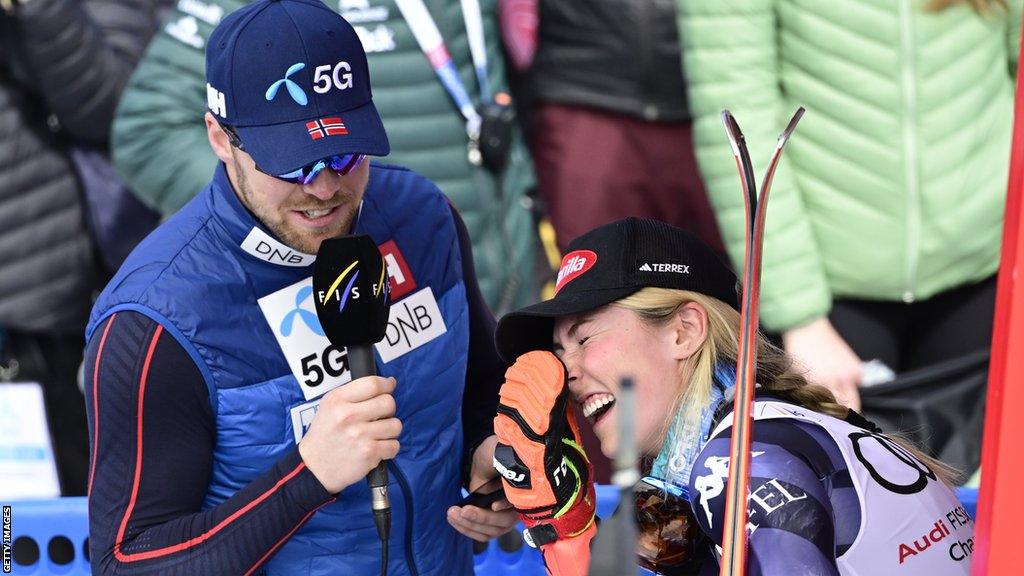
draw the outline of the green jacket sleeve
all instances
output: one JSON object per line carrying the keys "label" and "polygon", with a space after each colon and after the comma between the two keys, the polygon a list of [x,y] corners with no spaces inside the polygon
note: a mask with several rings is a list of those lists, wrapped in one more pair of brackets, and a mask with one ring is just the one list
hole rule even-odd
{"label": "green jacket sleeve", "polygon": [[182,7],[196,11],[197,2],[179,2],[179,6],[170,13],[129,82],[118,108],[113,126],[111,146],[115,167],[142,201],[165,215],[175,212],[202,189],[211,177],[217,160],[208,144],[203,118],[206,109],[204,52],[206,40],[217,22],[230,10],[221,3],[213,2],[194,14],[182,11]]}
{"label": "green jacket sleeve", "polygon": [[[721,109],[730,108],[743,130],[756,173],[760,179],[779,133],[798,104],[786,101],[780,87],[776,9],[774,0],[731,0],[727,2],[710,2],[706,0],[678,0],[681,45],[694,125],[694,137],[697,160],[729,253],[736,268],[741,271],[744,254],[744,206],[737,171],[720,118]],[[799,128],[791,141],[775,175],[767,215],[761,291],[761,314],[765,328],[780,331],[804,324],[827,313],[832,303],[819,251],[787,156],[799,152]],[[813,119],[814,109],[810,107],[803,123]]]}

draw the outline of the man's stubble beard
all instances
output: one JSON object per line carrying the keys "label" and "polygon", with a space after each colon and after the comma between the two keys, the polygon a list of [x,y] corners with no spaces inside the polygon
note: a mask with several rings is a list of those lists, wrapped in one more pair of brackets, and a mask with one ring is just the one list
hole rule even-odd
{"label": "man's stubble beard", "polygon": [[[316,254],[324,237],[311,238],[289,229],[282,213],[276,213],[264,206],[259,205],[256,201],[245,172],[242,168],[237,157],[232,149],[232,158],[236,174],[238,194],[243,205],[284,244],[291,248],[307,254]],[[346,233],[350,229],[355,213],[344,214],[339,221],[339,229],[328,237],[337,237]],[[345,210],[346,206],[339,206],[338,210]]]}

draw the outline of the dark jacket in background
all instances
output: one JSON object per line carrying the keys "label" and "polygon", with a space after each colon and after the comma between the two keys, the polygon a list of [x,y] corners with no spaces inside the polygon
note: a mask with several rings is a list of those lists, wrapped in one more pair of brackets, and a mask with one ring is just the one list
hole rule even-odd
{"label": "dark jacket in background", "polygon": [[533,98],[542,102],[588,106],[638,117],[648,121],[683,121],[689,119],[682,73],[674,0],[540,0],[537,53],[531,70]]}
{"label": "dark jacket in background", "polygon": [[0,15],[0,327],[10,330],[81,335],[91,303],[90,296],[94,281],[95,259],[87,230],[80,186],[69,152],[72,143],[105,149],[112,117],[121,92],[156,26],[156,0],[33,0]]}
{"label": "dark jacket in background", "polygon": [[106,152],[109,129],[119,96],[156,26],[159,0],[32,0],[24,4],[15,3],[9,12],[0,12],[0,365],[12,367],[10,378],[41,382],[64,495],[85,494],[88,465],[88,443],[83,398],[78,389],[76,376],[82,357],[84,328],[99,275],[99,261],[89,231],[82,183],[71,150],[84,152],[75,155],[92,164]]}

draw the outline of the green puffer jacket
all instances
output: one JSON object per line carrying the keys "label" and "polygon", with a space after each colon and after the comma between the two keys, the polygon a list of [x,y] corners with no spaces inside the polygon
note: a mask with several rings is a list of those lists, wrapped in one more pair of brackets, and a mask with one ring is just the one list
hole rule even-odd
{"label": "green puffer jacket", "polygon": [[[367,53],[375,101],[387,130],[393,151],[385,161],[411,168],[432,180],[451,198],[464,219],[472,240],[477,274],[483,294],[496,314],[537,300],[531,273],[536,239],[525,193],[534,183],[530,161],[519,134],[502,182],[467,161],[465,122],[420,49],[393,0],[327,0],[356,27]],[[223,16],[245,4],[237,0],[178,0],[176,8],[168,17],[133,76],[121,102],[113,129],[112,148],[116,167],[143,200],[166,215],[174,212],[204,187],[212,175],[216,160],[208,144],[202,116],[206,109],[204,50],[207,38]],[[474,101],[479,93],[459,0],[425,0]],[[491,89],[493,93],[505,89],[505,77],[496,22],[496,0],[481,0]]]}
{"label": "green puffer jacket", "polygon": [[719,116],[723,108],[731,109],[742,127],[759,178],[774,147],[776,137],[799,104],[808,108],[782,159],[771,189],[764,254],[761,310],[766,328],[784,331],[829,313],[832,299],[844,297],[908,302],[928,298],[949,288],[986,278],[997,270],[1007,176],[1022,0],[1010,0],[1011,7],[983,19],[962,3],[938,13],[924,11],[924,0],[678,0],[680,29],[699,164],[732,259],[742,263],[744,207],[735,165]]}

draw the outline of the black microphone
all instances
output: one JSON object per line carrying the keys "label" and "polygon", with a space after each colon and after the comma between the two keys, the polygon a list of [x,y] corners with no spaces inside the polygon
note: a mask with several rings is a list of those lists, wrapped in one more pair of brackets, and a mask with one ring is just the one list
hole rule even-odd
{"label": "black microphone", "polygon": [[[347,361],[353,379],[377,374],[372,346],[384,338],[389,316],[390,284],[383,259],[374,241],[367,234],[323,240],[317,253],[313,277],[314,298],[317,315],[326,337],[334,346],[347,348]],[[391,516],[387,486],[388,478],[386,465],[383,461],[367,475],[370,490],[375,523],[382,542],[382,575],[387,573],[387,547]]]}

